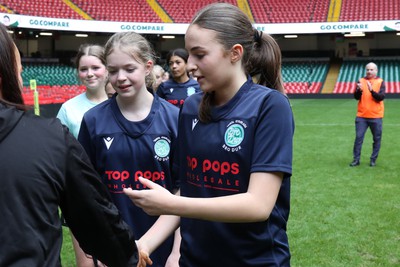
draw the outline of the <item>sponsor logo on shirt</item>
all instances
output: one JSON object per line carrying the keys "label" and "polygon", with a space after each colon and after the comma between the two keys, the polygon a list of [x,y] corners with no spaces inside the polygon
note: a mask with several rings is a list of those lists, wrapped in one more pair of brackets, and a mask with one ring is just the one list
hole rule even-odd
{"label": "sponsor logo on shirt", "polygon": [[170,146],[171,142],[169,138],[165,136],[160,136],[162,137],[158,137],[153,140],[154,144],[154,154],[156,155],[153,157],[159,161],[165,161],[169,160]]}
{"label": "sponsor logo on shirt", "polygon": [[193,119],[192,122],[192,131],[193,131],[199,120],[196,118],[197,119]]}
{"label": "sponsor logo on shirt", "polygon": [[[143,168],[144,169],[126,170],[128,169],[116,170],[108,169],[104,170],[103,180],[110,192],[114,194],[119,194],[123,193],[123,188],[132,188],[138,190],[146,188],[139,181],[139,176],[150,180],[160,185],[161,186],[166,187],[166,173],[162,170],[149,169]],[[169,156],[171,148],[171,140],[166,136],[160,136],[153,139],[153,149],[154,157],[157,161],[161,162],[165,162],[169,160]],[[109,149],[115,137],[104,137],[103,139],[108,149]],[[163,163],[164,165],[169,163]]]}
{"label": "sponsor logo on shirt", "polygon": [[168,102],[176,106],[182,106],[185,100],[184,99],[178,100],[180,99],[170,99],[166,101],[168,101]]}
{"label": "sponsor logo on shirt", "polygon": [[[241,191],[241,181],[239,177],[241,170],[240,163],[235,161],[231,156],[229,161],[225,160],[199,157],[191,155],[187,155],[186,158],[187,162],[186,171],[186,181],[190,184],[196,187],[207,189],[220,191],[239,192]],[[243,121],[238,119],[236,120],[232,120],[227,123],[223,138],[223,143],[221,148],[228,153],[238,153],[242,150],[241,146],[245,138],[246,134],[247,124]],[[198,122],[197,118],[192,119],[192,131]]]}
{"label": "sponsor logo on shirt", "polygon": [[239,164],[235,162],[231,162],[215,160],[206,159],[202,160],[196,157],[187,156],[187,166],[186,179],[188,183],[193,185],[197,187],[209,188],[210,189],[218,190],[235,192],[239,192],[240,184],[240,180],[236,176],[240,173],[240,168]]}
{"label": "sponsor logo on shirt", "polygon": [[174,88],[171,88],[169,90],[171,94],[174,90]]}
{"label": "sponsor logo on shirt", "polygon": [[105,183],[111,193],[117,193],[115,194],[123,193],[123,188],[132,188],[138,190],[146,188],[138,181],[139,177],[143,177],[152,181],[166,188],[165,181],[165,175],[164,171],[159,171],[139,170],[132,172],[125,170],[120,171],[114,170],[115,171],[109,170],[105,170],[104,175]]}
{"label": "sponsor logo on shirt", "polygon": [[114,139],[114,137],[110,138],[112,137],[106,137],[104,138],[103,139],[105,144],[107,148],[108,151]]}

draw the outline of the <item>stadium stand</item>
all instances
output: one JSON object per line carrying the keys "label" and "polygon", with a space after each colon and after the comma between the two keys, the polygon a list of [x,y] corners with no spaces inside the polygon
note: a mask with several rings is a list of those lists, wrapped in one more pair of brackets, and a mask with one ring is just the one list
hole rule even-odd
{"label": "stadium stand", "polygon": [[330,0],[271,0],[252,0],[248,1],[256,23],[299,23],[320,22],[326,21]]}
{"label": "stadium stand", "polygon": [[[85,92],[86,88],[84,85],[79,85],[55,85],[51,86],[47,85],[37,85],[37,89],[39,96],[39,104],[56,104],[63,103],[68,100],[79,94]],[[23,90],[23,94],[24,100],[26,105],[34,105],[34,96],[33,92],[30,87],[24,86]]]}
{"label": "stadium stand", "polygon": [[334,93],[339,94],[353,93],[355,89],[357,80],[361,77],[365,76],[365,65],[370,62],[375,62],[378,66],[378,76],[382,78],[385,82],[386,86],[386,93],[391,94],[396,93],[400,93],[400,57],[372,57],[370,58],[353,58],[344,60],[340,70],[339,75],[337,82],[335,86]]}
{"label": "stadium stand", "polygon": [[[33,104],[33,94],[29,87],[30,80],[35,79],[38,86],[40,104],[61,103],[85,91],[85,87],[79,84],[76,74],[75,68],[58,63],[23,62],[24,97],[27,104]],[[365,65],[370,61],[376,62],[379,68],[378,75],[382,77],[386,84],[386,92],[389,94],[400,94],[400,57],[369,57],[367,58],[348,58],[344,60],[340,68],[338,78],[332,93],[337,94],[349,94],[353,93],[357,80],[365,75]],[[327,77],[328,70],[331,64],[329,58],[326,57],[322,58],[284,58],[282,66],[282,74],[284,82],[284,86],[287,94],[319,94]]]}
{"label": "stadium stand", "polygon": [[52,104],[61,103],[85,91],[85,86],[80,85],[76,73],[76,68],[58,63],[28,62],[23,62],[23,70],[22,74],[23,82],[23,94],[26,105],[32,105],[34,100],[32,91],[30,87],[30,80],[36,80],[37,88],[39,95],[39,104]]}
{"label": "stadium stand", "polygon": [[329,66],[329,58],[301,58],[287,59],[287,58],[283,60],[282,69],[282,74],[284,82],[286,93],[291,94],[313,94],[320,93],[322,86],[327,74]]}
{"label": "stadium stand", "polygon": [[[209,0],[187,1],[161,0],[55,0],[27,1],[23,0],[0,0],[0,11],[8,13],[37,16],[60,18],[111,21],[169,23],[189,23],[197,11],[208,4],[221,1]],[[332,56],[318,55],[322,58],[314,58],[312,54],[309,58],[290,58],[297,55],[291,55],[283,59],[282,72],[285,89],[288,94],[349,94],[353,92],[357,80],[365,74],[365,64],[371,61],[376,62],[379,68],[379,74],[385,81],[388,94],[400,94],[400,57],[367,57],[347,58],[342,61]],[[366,1],[362,0],[231,0],[223,1],[242,7],[246,6],[255,23],[307,23],[333,21],[399,20],[400,16],[400,0],[386,0],[384,5],[377,0]],[[28,83],[32,78],[37,80],[40,103],[61,103],[82,92],[85,88],[79,84],[74,68],[57,62],[50,63],[36,62],[23,62],[24,96],[28,104],[33,103],[33,95]],[[391,54],[381,54],[373,53],[378,56]]]}
{"label": "stadium stand", "polygon": [[146,0],[138,0],[134,1],[124,0],[116,0],[112,1],[106,0],[77,0],[73,3],[80,8],[89,15],[93,18],[97,20],[108,21],[125,21],[146,22],[159,23],[163,22],[157,14],[151,7]]}
{"label": "stadium stand", "polygon": [[52,85],[66,84],[64,85],[78,84],[78,80],[76,76],[76,69],[72,67],[56,63],[24,63],[24,70],[22,75],[24,82],[24,86],[29,86],[29,79],[36,79],[37,84],[45,85],[49,85],[54,86]]}
{"label": "stadium stand", "polygon": [[1,5],[2,5],[15,13],[23,15],[39,16],[46,17],[60,18],[79,19],[83,19],[83,17],[73,9],[61,0],[46,0],[36,1],[14,0],[1,0]]}
{"label": "stadium stand", "polygon": [[[207,4],[220,1],[210,0],[182,1],[168,0],[149,1],[145,0],[116,0],[112,1],[106,0],[45,0],[37,1],[15,0],[1,0],[0,4],[4,10],[18,14],[27,15],[59,18],[78,19],[92,19],[106,21],[151,22],[162,22],[189,23],[196,11]],[[328,14],[330,5],[337,4],[335,0],[246,0],[256,23],[304,23],[329,21]],[[386,0],[384,4],[377,0],[370,1],[358,0],[341,0],[341,4],[339,21],[395,20],[400,18],[399,0]],[[230,4],[238,5],[238,1],[232,0],[227,0]],[[168,15],[167,19],[162,17],[163,12]],[[163,9],[159,13],[157,9]]]}
{"label": "stadium stand", "polygon": [[358,0],[342,0],[342,3],[340,15],[340,21],[360,21],[383,20],[398,20],[400,17],[399,0],[385,0],[384,2],[377,0],[370,1]]}
{"label": "stadium stand", "polygon": [[[154,1],[138,0],[134,1],[126,0],[117,0],[113,1],[103,0],[76,0],[72,1],[54,0],[33,1],[17,0],[2,0],[1,4],[15,13],[27,15],[59,18],[82,19],[92,19],[106,21],[149,22],[162,22],[189,23],[198,10],[208,4],[219,1],[209,0],[186,1],[162,0]],[[330,0],[285,0],[281,1],[275,0],[254,0],[247,1],[256,23],[285,23],[308,22],[320,22],[326,21]],[[156,10],[157,7],[161,8],[172,20],[166,22]],[[227,0],[226,2],[237,5],[239,1],[233,0]],[[155,3],[155,7],[150,4]]]}
{"label": "stadium stand", "polygon": [[[208,0],[186,1],[179,1],[179,2],[172,0],[159,0],[157,1],[172,18],[175,23],[189,23],[197,11],[203,7],[209,4],[215,2],[219,1]],[[229,0],[227,1],[223,1],[236,5],[237,1],[233,0]]]}

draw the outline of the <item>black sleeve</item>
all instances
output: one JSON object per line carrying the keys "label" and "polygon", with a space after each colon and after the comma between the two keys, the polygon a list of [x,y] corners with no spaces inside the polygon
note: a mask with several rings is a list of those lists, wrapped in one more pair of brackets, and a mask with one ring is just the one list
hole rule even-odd
{"label": "black sleeve", "polygon": [[112,202],[107,189],[100,179],[93,167],[86,153],[83,148],[75,138],[66,130],[66,134],[65,138],[67,147],[66,156],[66,176],[65,185],[66,189],[60,206],[67,223],[85,253],[95,256],[109,267],[136,266],[138,259],[137,249],[134,236],[128,225],[123,220],[117,208]]}
{"label": "black sleeve", "polygon": [[379,92],[371,91],[372,97],[378,102],[383,101],[385,97],[385,91],[386,89],[385,84],[386,83],[382,82]]}
{"label": "black sleeve", "polygon": [[[362,93],[361,87],[360,89],[358,85],[356,85],[356,88],[353,95],[355,96],[353,97],[357,100],[360,100]],[[360,82],[359,80],[358,83]]]}

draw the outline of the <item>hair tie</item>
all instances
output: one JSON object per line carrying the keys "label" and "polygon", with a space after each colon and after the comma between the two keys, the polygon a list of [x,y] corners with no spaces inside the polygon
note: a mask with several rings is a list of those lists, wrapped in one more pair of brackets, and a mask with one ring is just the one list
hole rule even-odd
{"label": "hair tie", "polygon": [[262,39],[262,36],[263,32],[261,31],[256,30],[258,29],[254,29],[254,40],[256,43],[260,43]]}

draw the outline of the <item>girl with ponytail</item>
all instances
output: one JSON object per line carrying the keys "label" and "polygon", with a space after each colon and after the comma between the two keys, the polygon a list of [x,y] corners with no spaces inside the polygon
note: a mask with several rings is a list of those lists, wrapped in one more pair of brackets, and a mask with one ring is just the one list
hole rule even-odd
{"label": "girl with ponytail", "polygon": [[290,182],[292,171],[292,158],[294,123],[289,101],[283,92],[281,73],[281,55],[279,47],[273,38],[267,34],[254,29],[248,17],[237,7],[226,3],[217,3],[204,7],[194,18],[185,35],[186,48],[189,53],[187,68],[197,80],[203,92],[188,97],[180,112],[178,128],[178,147],[175,165],[180,183],[180,191],[174,195],[148,180],[140,178],[141,182],[150,190],[124,190],[134,203],[152,215],[174,215],[160,217],[159,221],[138,242],[145,265],[151,252],[176,227],[180,226],[182,239],[180,249],[180,266],[252,266],[290,266],[290,252],[286,230],[290,207]]}

